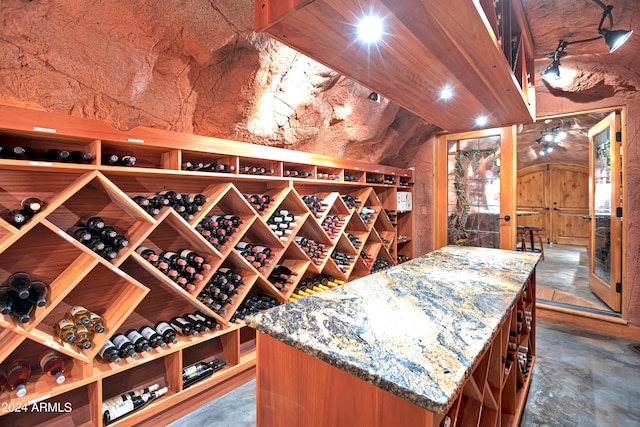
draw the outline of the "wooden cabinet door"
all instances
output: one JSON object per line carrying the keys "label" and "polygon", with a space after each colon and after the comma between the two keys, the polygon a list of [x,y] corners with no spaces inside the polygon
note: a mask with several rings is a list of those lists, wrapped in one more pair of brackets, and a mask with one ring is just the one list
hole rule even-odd
{"label": "wooden cabinet door", "polygon": [[578,165],[560,164],[550,166],[550,189],[552,206],[551,217],[552,228],[550,237],[552,242],[560,244],[567,244],[583,246],[588,246],[589,239],[590,223],[588,218],[589,212],[589,183],[588,170],[586,166]]}

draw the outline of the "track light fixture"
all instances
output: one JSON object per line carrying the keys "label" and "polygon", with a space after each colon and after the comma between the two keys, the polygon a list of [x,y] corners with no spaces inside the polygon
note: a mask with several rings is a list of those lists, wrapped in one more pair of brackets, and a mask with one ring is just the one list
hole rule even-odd
{"label": "track light fixture", "polygon": [[[560,78],[560,59],[566,56],[565,50],[568,45],[590,42],[603,38],[606,44],[609,48],[609,52],[613,52],[625,43],[629,38],[633,32],[632,30],[613,30],[612,5],[605,5],[601,0],[591,0],[604,10],[597,30],[599,35],[595,37],[581,40],[569,41],[561,39],[555,51],[544,56],[547,58],[552,59],[552,63],[547,67],[542,76],[546,80],[556,80]],[[604,21],[608,18],[609,22],[609,29],[603,27]]]}

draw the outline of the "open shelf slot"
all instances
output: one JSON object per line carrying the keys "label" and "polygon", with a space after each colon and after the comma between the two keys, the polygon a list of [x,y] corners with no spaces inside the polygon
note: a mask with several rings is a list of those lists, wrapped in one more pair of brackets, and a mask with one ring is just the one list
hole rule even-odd
{"label": "open shelf slot", "polygon": [[[97,415],[94,410],[95,402],[91,401],[90,396],[95,389],[95,385],[89,384],[49,398],[35,402],[27,401],[27,406],[24,411],[4,412],[0,420],[1,425],[16,427],[62,427],[75,426],[88,427],[98,425],[99,420],[95,418]],[[32,405],[36,405],[34,411]]]}
{"label": "open shelf slot", "polygon": [[204,259],[204,265],[208,265],[208,269],[202,269],[198,273],[202,275],[202,279],[189,279],[186,284],[176,282],[177,278],[170,278],[150,263],[138,256],[134,257],[158,278],[168,284],[184,290],[192,295],[196,296],[222,261],[222,255],[212,246],[174,211],[168,210],[160,216],[159,221],[148,236],[141,242],[140,246],[152,249],[158,255],[165,251],[178,252],[183,249],[187,249],[196,253]]}
{"label": "open shelf slot", "polygon": [[381,173],[370,172],[366,172],[366,178],[365,182],[368,184],[383,184],[384,180],[384,175]]}
{"label": "open shelf slot", "polygon": [[271,249],[271,257],[262,266],[252,265],[251,262],[243,258],[243,262],[250,268],[255,270],[265,277],[267,277],[284,252],[284,247],[285,243],[276,237],[263,221],[255,220],[237,243],[235,242],[236,252],[239,242],[249,243],[254,246],[259,245]]}
{"label": "open shelf slot", "polygon": [[[149,361],[141,365],[107,377],[102,380],[102,396],[104,401],[130,391],[135,391],[150,387],[157,384],[159,389],[167,386],[168,392],[157,399],[144,406],[140,411],[144,411],[149,407],[169,398],[176,393],[181,390],[180,353],[176,352],[154,360]],[[125,417],[109,425],[132,425],[130,420]],[[133,416],[139,412],[135,411],[129,416]]]}
{"label": "open shelf slot", "polygon": [[282,176],[286,178],[297,179],[314,179],[316,172],[316,167],[313,165],[307,165],[303,164],[291,163],[284,162],[282,166],[283,169]]}
{"label": "open shelf slot", "polygon": [[[138,282],[120,270],[98,263],[50,312],[36,327],[33,332],[60,346],[60,351],[84,361],[93,359],[112,334],[119,329],[122,323],[142,300],[148,292],[148,288]],[[103,333],[94,333],[91,339],[91,348],[84,350],[79,349],[76,345],[61,341],[55,334],[54,327],[66,314],[74,306],[81,306],[103,317],[105,329]]]}
{"label": "open shelf slot", "polygon": [[365,174],[364,172],[360,170],[350,169],[345,169],[344,172],[343,179],[345,182],[356,183],[365,183]]}
{"label": "open shelf slot", "polygon": [[7,391],[0,395],[0,402],[7,404],[9,403],[17,405],[40,399],[46,396],[55,396],[65,392],[74,387],[84,379],[84,367],[82,363],[62,353],[58,353],[65,363],[63,374],[65,378],[63,383],[57,384],[56,379],[42,371],[40,364],[40,358],[47,353],[52,352],[51,348],[27,339],[14,349],[14,350],[7,358],[5,362],[5,366],[19,359],[25,360],[31,366],[31,375],[26,385],[27,394],[22,398],[18,398],[15,391]]}
{"label": "open shelf slot", "polygon": [[310,262],[308,258],[300,249],[297,245],[292,244],[288,246],[284,254],[274,268],[278,265],[282,265],[298,275],[290,275],[288,279],[294,283],[288,283],[276,284],[276,280],[268,275],[267,278],[270,290],[272,288],[283,295],[288,297],[302,277],[309,266]]}
{"label": "open shelf slot", "polygon": [[[153,328],[158,322],[163,321],[169,322],[173,317],[179,317],[198,310],[215,318],[218,324],[222,326],[226,324],[222,318],[210,310],[203,304],[185,292],[177,292],[173,287],[169,287],[146,270],[141,268],[136,262],[129,260],[122,266],[126,271],[149,288],[149,292],[145,297],[123,322],[118,331],[114,331],[110,336],[117,332],[124,333],[133,328],[139,329],[146,324]],[[178,345],[195,341],[200,338],[191,335],[186,336],[177,331]],[[160,354],[172,348],[175,344],[169,343],[166,348],[156,347],[151,354]],[[144,353],[139,355],[136,361],[144,358],[148,355]],[[208,332],[199,334],[204,335],[217,332],[212,330]],[[99,358],[100,364],[107,364]]]}
{"label": "open shelf slot", "polygon": [[[296,236],[296,238],[306,239],[314,242],[323,250],[318,255],[315,260],[307,254],[307,258],[311,261],[309,267],[313,272],[320,273],[329,259],[330,251],[332,244],[330,239],[315,219],[308,217],[306,221],[303,224]],[[295,243],[306,255],[306,252],[298,241],[295,239]]]}
{"label": "open shelf slot", "polygon": [[[207,191],[207,194],[211,194],[211,203],[206,211],[197,218],[199,225],[196,229],[207,240],[224,256],[230,252],[237,242],[241,240],[245,232],[252,224],[256,219],[255,211],[252,208],[233,185],[228,184],[226,185],[220,185]],[[237,227],[231,227],[226,229],[224,235],[217,236],[216,227],[211,225],[211,217],[223,216],[232,215],[241,218]]]}
{"label": "open shelf slot", "polygon": [[[75,229],[83,225],[85,219],[94,216],[98,216],[104,221],[104,225],[112,227],[119,234],[124,236],[131,244],[118,250],[116,259],[107,259],[117,266],[133,249],[152,225],[153,221],[130,200],[128,196],[101,174],[97,173],[60,205],[46,216],[47,220],[54,224],[63,231],[67,232],[71,238]],[[110,240],[96,234],[96,238],[109,246]],[[101,256],[97,251],[95,256]]]}
{"label": "open shelf slot", "polygon": [[226,362],[225,366],[214,372],[211,376],[193,384],[189,387],[192,387],[203,382],[216,382],[220,374],[231,368],[239,363],[239,331],[235,330],[221,336],[211,339],[184,349],[182,352],[182,369],[188,368],[199,362],[211,363],[215,358],[220,362]]}
{"label": "open shelf slot", "polygon": [[233,184],[246,200],[249,196],[268,196],[269,200],[268,203],[253,204],[252,207],[256,213],[266,220],[272,213],[278,204],[282,201],[284,197],[289,191],[288,186],[281,182],[270,181],[270,182],[254,182],[242,180]]}
{"label": "open shelf slot", "polygon": [[261,159],[241,157],[239,160],[239,166],[238,173],[242,175],[272,176],[281,176],[281,163],[277,161],[273,161]]}
{"label": "open shelf slot", "polygon": [[318,166],[316,169],[317,170],[316,175],[316,179],[320,180],[333,181],[341,181],[342,179],[343,170],[339,168],[335,168],[323,167]]}
{"label": "open shelf slot", "polygon": [[[206,305],[209,309],[228,322],[242,302],[258,278],[258,274],[255,270],[246,268],[246,264],[242,258],[237,252],[232,251],[222,264],[220,268],[228,268],[234,273],[240,275],[244,284],[239,286],[234,285],[235,289],[225,293],[229,297],[224,301],[220,301],[210,295],[214,293],[209,290],[210,284],[205,285],[198,298],[202,303]],[[213,291],[217,288],[224,292],[224,285],[219,285],[211,282],[211,291]],[[212,298],[215,302],[212,305],[208,304],[208,298]],[[221,310],[216,310],[215,303],[222,306]],[[216,274],[212,275],[215,279]]]}
{"label": "open shelf slot", "polygon": [[[293,189],[284,195],[282,199],[272,211],[266,221],[269,228],[279,240],[286,243],[292,240],[295,235],[299,232],[301,226],[309,214],[306,206]],[[287,221],[278,222],[274,221],[276,217],[282,219],[282,217],[293,217],[291,221],[286,229],[274,229],[270,227],[276,227]],[[285,230],[291,234],[286,234],[278,235],[279,231],[284,233]]]}
{"label": "open shelf slot", "polygon": [[0,258],[0,280],[3,284],[11,274],[21,271],[30,275],[32,281],[39,280],[50,286],[50,292],[47,304],[42,307],[36,307],[28,323],[21,323],[9,314],[0,316],[0,326],[14,331],[25,333],[31,331],[73,288],[98,262],[97,258],[82,251],[79,247],[68,242],[66,233],[56,233],[39,222],[31,230],[4,252]]}
{"label": "open shelf slot", "polygon": [[[178,170],[178,151],[162,147],[145,146],[144,141],[131,143],[122,143],[107,141],[102,141],[100,157],[101,166],[106,167],[139,168],[163,169]],[[135,158],[134,162],[128,166],[123,160],[128,157]],[[109,156],[115,156],[118,160],[112,163]]]}
{"label": "open shelf slot", "polygon": [[211,174],[209,173],[225,174],[225,175],[238,173],[238,159],[236,156],[220,155],[186,150],[182,150],[180,169],[184,171],[190,171]]}
{"label": "open shelf slot", "polygon": [[[3,130],[0,136],[0,145],[4,146],[3,157],[11,157],[11,153],[15,147],[29,147],[34,153],[36,157],[30,158],[23,159],[30,162],[37,161],[35,162],[76,165],[96,165],[96,158],[97,140],[88,138],[71,137],[47,133],[41,133],[21,134]],[[44,154],[50,150],[54,150],[67,151],[70,155],[64,159],[57,157],[50,157],[51,153]],[[89,153],[91,158],[87,158],[79,154]]]}

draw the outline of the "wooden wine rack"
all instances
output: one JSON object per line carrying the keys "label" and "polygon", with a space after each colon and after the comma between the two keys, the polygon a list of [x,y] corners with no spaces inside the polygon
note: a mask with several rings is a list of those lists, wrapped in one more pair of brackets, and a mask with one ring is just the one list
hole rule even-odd
{"label": "wooden wine rack", "polygon": [[[535,270],[524,287],[491,344],[481,357],[466,381],[462,391],[447,414],[451,418],[451,426],[517,426],[520,422],[531,380],[531,371],[535,362]],[[522,372],[518,352],[528,361],[528,372]],[[508,347],[511,342],[515,348]]]}
{"label": "wooden wine rack", "polygon": [[[7,149],[24,144],[39,152],[52,148],[92,152],[94,161],[83,164],[0,158],[0,207],[5,211],[18,208],[22,199],[35,196],[46,202],[43,210],[18,229],[0,217],[0,279],[3,283],[14,271],[24,271],[52,286],[48,305],[37,309],[30,323],[18,324],[8,315],[0,317],[0,364],[24,357],[34,369],[24,399],[7,390],[0,395],[1,424],[14,426],[57,425],[102,426],[101,402],[117,394],[158,383],[170,391],[140,411],[112,425],[153,424],[161,412],[164,423],[207,398],[218,396],[255,377],[255,332],[242,322],[230,323],[233,311],[219,316],[195,298],[219,267],[229,267],[240,273],[247,285],[240,295],[236,295],[236,308],[249,294],[264,293],[285,304],[300,280],[322,273],[347,281],[371,273],[359,256],[360,250],[394,265],[399,255],[414,258],[414,218],[411,211],[400,212],[392,222],[383,209],[396,210],[397,192],[413,193],[413,187],[400,184],[400,179],[413,182],[413,171],[207,137],[143,128],[121,133],[102,122],[57,114],[0,106],[0,145]],[[105,363],[95,356],[112,334],[167,319],[200,309],[216,318],[223,328],[197,337],[179,336],[179,343],[138,355],[137,359],[124,358],[119,365]],[[199,252],[212,267],[192,292],[185,290],[157,270],[134,251],[139,245],[162,251],[185,247]],[[105,334],[95,334],[92,348],[84,352],[57,339],[52,328],[71,305],[81,305],[105,317]],[[83,217],[97,214],[131,242],[111,262],[97,255],[66,232]],[[169,207],[153,218],[131,199],[137,195],[148,195],[167,190],[204,194],[211,200],[188,222]],[[205,215],[234,214],[245,220],[226,249],[217,250],[193,228]],[[239,240],[271,247],[276,254],[266,272],[257,271],[233,248]],[[227,361],[227,365],[208,379],[183,390],[181,375],[183,367],[216,358]],[[60,385],[39,371],[38,358],[50,347],[60,352],[66,362],[66,381]],[[276,209],[285,209],[302,218],[287,240],[278,239],[265,222]],[[319,263],[313,263],[293,240],[298,235],[313,239],[329,247],[327,256]],[[278,262],[300,273],[284,293],[268,281],[269,272]],[[187,160],[235,165],[235,173],[216,173],[180,170]],[[349,194],[377,211],[371,223],[365,225],[357,211],[346,206],[341,196]],[[276,199],[265,213],[257,213],[242,195],[246,194],[268,194]],[[100,161],[105,153],[137,156],[136,167],[108,166]],[[313,194],[325,199],[326,211],[317,219],[302,201],[301,196]],[[342,272],[328,255],[335,250],[358,257],[347,272]],[[338,233],[330,237],[320,226],[326,215],[339,215],[345,223]],[[274,169],[272,176],[238,174],[237,170],[244,165]],[[308,172],[314,176],[302,178],[285,177],[287,169]],[[346,232],[359,236],[363,247],[354,247],[347,237]],[[385,176],[393,178],[394,184],[366,183]],[[31,404],[44,402],[48,410],[34,412]],[[400,242],[397,235],[409,236]]]}

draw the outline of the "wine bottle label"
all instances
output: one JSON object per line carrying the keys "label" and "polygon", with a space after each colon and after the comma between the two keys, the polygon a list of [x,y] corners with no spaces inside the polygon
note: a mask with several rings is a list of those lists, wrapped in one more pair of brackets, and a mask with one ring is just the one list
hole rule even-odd
{"label": "wine bottle label", "polygon": [[60,330],[63,330],[70,327],[75,326],[73,322],[67,319],[61,319],[58,323],[58,328],[59,326]]}
{"label": "wine bottle label", "polygon": [[43,372],[45,371],[45,366],[48,362],[52,360],[61,357],[54,351],[49,351],[42,356],[40,360],[40,366]]}
{"label": "wine bottle label", "polygon": [[108,414],[110,420],[114,420],[136,409],[133,400],[127,400],[116,404],[118,405],[108,407],[105,412]]}
{"label": "wine bottle label", "polygon": [[80,306],[74,306],[70,309],[69,314],[73,317],[74,317],[79,313],[84,312],[82,311],[87,311],[84,307]]}
{"label": "wine bottle label", "polygon": [[27,365],[26,365],[19,361],[18,361],[14,363],[14,364],[7,372],[7,376],[10,377],[11,377],[12,373],[24,369],[26,366],[30,371],[30,367]]}
{"label": "wine bottle label", "polygon": [[118,335],[114,337],[113,336],[112,341],[115,346],[120,349],[121,348],[125,345],[131,342],[130,341],[125,335]]}
{"label": "wine bottle label", "polygon": [[141,338],[144,338],[139,332],[135,330],[131,330],[127,335],[127,338],[131,341],[135,343],[136,342]]}
{"label": "wine bottle label", "polygon": [[175,332],[175,331],[172,326],[165,322],[160,322],[156,327],[156,329],[160,334],[165,335],[166,332]]}
{"label": "wine bottle label", "polygon": [[110,339],[102,348],[99,353],[99,356],[104,359],[104,357],[105,353],[111,349],[117,349],[116,347]]}
{"label": "wine bottle label", "polygon": [[152,340],[156,339],[154,336],[158,334],[151,328],[152,327],[146,326],[140,330],[140,334],[145,338],[148,340]]}

